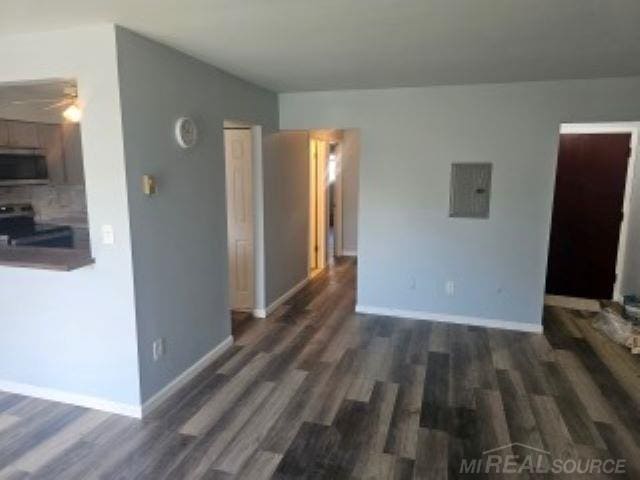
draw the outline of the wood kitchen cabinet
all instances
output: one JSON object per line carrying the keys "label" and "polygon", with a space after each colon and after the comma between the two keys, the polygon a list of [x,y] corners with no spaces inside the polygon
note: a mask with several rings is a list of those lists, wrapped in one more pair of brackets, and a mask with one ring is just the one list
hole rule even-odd
{"label": "wood kitchen cabinet", "polygon": [[8,122],[4,120],[0,120],[0,147],[3,146],[7,146],[9,143],[9,137]]}
{"label": "wood kitchen cabinet", "polygon": [[8,131],[8,146],[18,148],[35,148],[39,147],[38,129],[39,124],[35,123],[16,121],[7,121]]}
{"label": "wood kitchen cabinet", "polygon": [[64,161],[66,177],[66,183],[72,185],[84,185],[84,179],[83,160],[80,129],[80,125],[76,123],[64,123],[61,127],[62,133],[64,156]]}
{"label": "wood kitchen cabinet", "polygon": [[62,130],[60,125],[48,124],[41,123],[37,125],[38,146],[44,151],[46,156],[50,182],[56,184],[66,183],[65,158],[64,152]]}

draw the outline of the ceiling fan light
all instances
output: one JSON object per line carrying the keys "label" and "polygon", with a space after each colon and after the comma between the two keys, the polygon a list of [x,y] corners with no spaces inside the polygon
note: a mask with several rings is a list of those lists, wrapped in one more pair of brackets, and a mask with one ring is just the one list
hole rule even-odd
{"label": "ceiling fan light", "polygon": [[82,112],[80,108],[76,104],[72,104],[64,110],[62,114],[65,119],[73,123],[77,123],[81,120]]}

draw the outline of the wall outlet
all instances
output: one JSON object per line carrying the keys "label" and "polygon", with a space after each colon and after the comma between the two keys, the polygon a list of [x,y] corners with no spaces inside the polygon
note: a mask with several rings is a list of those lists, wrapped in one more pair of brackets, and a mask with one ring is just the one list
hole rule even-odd
{"label": "wall outlet", "polygon": [[116,242],[115,241],[113,226],[111,225],[103,225],[101,229],[102,237],[102,243],[105,245],[112,245]]}
{"label": "wall outlet", "polygon": [[409,280],[409,290],[416,290],[416,278],[412,276]]}
{"label": "wall outlet", "polygon": [[163,338],[158,338],[153,342],[152,347],[153,359],[154,361],[158,361],[160,357],[164,356],[165,350],[165,342]]}
{"label": "wall outlet", "polygon": [[455,282],[450,280],[446,282],[445,287],[445,291],[448,296],[453,296],[455,292]]}

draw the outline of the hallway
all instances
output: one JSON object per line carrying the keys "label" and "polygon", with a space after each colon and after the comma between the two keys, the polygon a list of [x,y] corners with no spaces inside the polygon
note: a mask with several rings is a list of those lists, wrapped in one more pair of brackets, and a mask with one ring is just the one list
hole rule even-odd
{"label": "hallway", "polygon": [[[452,478],[459,472],[461,460],[480,458],[483,451],[516,442],[550,452],[541,459],[626,458],[629,478],[638,478],[640,425],[637,359],[625,360],[580,324],[589,314],[552,307],[547,310],[546,336],[439,323],[358,315],[354,313],[356,269],[353,260],[340,259],[266,320],[235,320],[235,346],[172,399],[143,421],[0,392],[0,478],[97,479],[293,478]],[[515,444],[501,452],[524,455],[523,447]]]}

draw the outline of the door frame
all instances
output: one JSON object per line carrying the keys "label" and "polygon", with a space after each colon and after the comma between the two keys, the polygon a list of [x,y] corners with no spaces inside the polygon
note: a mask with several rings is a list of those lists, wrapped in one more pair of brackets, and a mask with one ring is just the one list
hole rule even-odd
{"label": "door frame", "polygon": [[318,183],[316,178],[317,174],[317,160],[316,156],[317,142],[314,138],[309,138],[309,215],[308,238],[307,244],[308,252],[307,270],[310,277],[312,272],[318,268],[318,259],[315,250],[315,243],[314,238],[317,238],[317,200],[318,196],[316,191]]}
{"label": "door frame", "polygon": [[342,141],[341,140],[334,142],[337,144],[336,149],[336,174],[334,184],[334,200],[335,204],[334,219],[334,256],[338,257],[343,255],[343,218],[342,189]]}
{"label": "door frame", "polygon": [[[224,142],[224,130],[238,128],[251,130],[251,172],[253,219],[253,281],[254,285],[252,313],[254,317],[262,318],[266,317],[266,296],[265,265],[264,230],[264,186],[263,169],[262,126],[235,120],[228,119],[223,122],[222,132],[223,136],[223,156],[225,164],[225,202],[227,202],[226,167],[226,148]],[[229,278],[228,276],[229,290],[229,302],[231,294]],[[228,214],[228,207],[225,203],[225,213]],[[227,259],[229,254],[227,249]]]}
{"label": "door frame", "polygon": [[624,266],[627,249],[627,241],[630,216],[629,212],[631,207],[633,184],[636,162],[637,158],[640,153],[638,146],[640,127],[640,122],[608,122],[606,123],[564,123],[560,125],[560,134],[587,134],[612,133],[631,134],[630,147],[630,156],[628,160],[622,211],[623,217],[620,228],[619,238],[615,269],[616,279],[613,288],[613,300],[622,302],[622,294],[621,289],[624,278]]}

